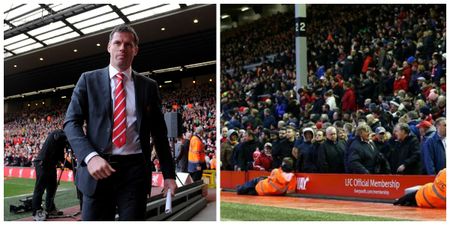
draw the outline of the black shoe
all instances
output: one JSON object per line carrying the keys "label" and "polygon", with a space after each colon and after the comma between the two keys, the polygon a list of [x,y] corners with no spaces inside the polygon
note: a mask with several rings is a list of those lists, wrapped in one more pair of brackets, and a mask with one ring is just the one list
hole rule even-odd
{"label": "black shoe", "polygon": [[244,190],[241,185],[237,185],[236,187],[236,191],[238,195],[244,195],[244,193],[245,195]]}
{"label": "black shoe", "polygon": [[47,212],[47,215],[51,217],[52,216],[62,216],[64,214],[63,211],[60,211],[56,209],[54,209],[52,210]]}

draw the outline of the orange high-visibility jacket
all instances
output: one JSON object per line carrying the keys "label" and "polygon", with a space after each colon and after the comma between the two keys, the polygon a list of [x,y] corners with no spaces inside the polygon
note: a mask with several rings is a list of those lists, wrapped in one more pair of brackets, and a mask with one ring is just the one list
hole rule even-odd
{"label": "orange high-visibility jacket", "polygon": [[196,136],[193,136],[190,141],[188,159],[189,163],[205,163],[205,146],[200,138]]}
{"label": "orange high-visibility jacket", "polygon": [[258,183],[255,188],[259,196],[260,195],[283,195],[286,193],[290,193],[295,191],[296,186],[296,182],[295,175],[292,173],[287,173],[283,172],[281,168],[277,169],[273,169],[269,177],[259,182]]}
{"label": "orange high-visibility jacket", "polygon": [[419,188],[415,196],[418,207],[433,208],[446,208],[446,169],[442,169],[438,174],[435,179],[433,183],[428,183]]}

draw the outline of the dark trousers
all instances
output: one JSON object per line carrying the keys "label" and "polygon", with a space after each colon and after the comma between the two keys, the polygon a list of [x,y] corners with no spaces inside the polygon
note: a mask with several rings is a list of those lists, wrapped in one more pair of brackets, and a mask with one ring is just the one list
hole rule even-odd
{"label": "dark trousers", "polygon": [[51,167],[42,165],[42,161],[36,161],[34,162],[36,174],[36,180],[33,194],[32,203],[33,216],[37,210],[41,210],[42,198],[45,190],[46,192],[46,198],[45,203],[46,211],[51,211],[55,209],[54,198],[56,193],[57,185],[57,177],[56,166]]}
{"label": "dark trousers", "polygon": [[237,194],[240,195],[257,195],[256,189],[255,188],[259,181],[266,179],[268,177],[257,177],[243,184],[242,186],[238,185],[237,190]]}
{"label": "dark trousers", "polygon": [[130,221],[145,220],[146,211],[147,195],[149,192],[151,175],[147,172],[150,168],[146,168],[143,154],[136,155],[122,156],[113,156],[107,160],[116,171],[110,177],[98,181],[97,188],[94,196],[83,195],[82,220],[87,221],[110,221],[115,220],[116,211],[121,221]]}
{"label": "dark trousers", "polygon": [[189,173],[194,182],[197,181],[198,181],[202,179],[203,170],[199,170],[201,171],[191,172]]}

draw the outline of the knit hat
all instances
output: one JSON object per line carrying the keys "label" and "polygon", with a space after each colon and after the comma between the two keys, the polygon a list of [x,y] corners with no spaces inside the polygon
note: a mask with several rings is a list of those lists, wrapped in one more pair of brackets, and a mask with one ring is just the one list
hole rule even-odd
{"label": "knit hat", "polygon": [[425,115],[429,115],[431,112],[429,108],[430,107],[425,106],[421,108],[420,107],[420,111],[419,109],[420,113],[421,113]]}
{"label": "knit hat", "polygon": [[316,124],[316,128],[318,129],[322,129],[323,123],[320,121],[319,120]]}
{"label": "knit hat", "polygon": [[420,123],[415,126],[418,128],[423,128],[427,129],[431,127],[432,125],[431,123],[425,120],[426,121],[421,121]]}
{"label": "knit hat", "polygon": [[416,60],[414,56],[410,56],[407,60],[407,63],[410,64],[411,64]]}
{"label": "knit hat", "polygon": [[400,106],[400,102],[397,98],[393,98],[395,99],[392,99],[389,103],[394,105],[398,107]]}

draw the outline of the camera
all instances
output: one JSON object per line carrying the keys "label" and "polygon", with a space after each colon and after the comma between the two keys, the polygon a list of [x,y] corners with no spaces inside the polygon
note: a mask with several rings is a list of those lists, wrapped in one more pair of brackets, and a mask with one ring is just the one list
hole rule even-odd
{"label": "camera", "polygon": [[23,199],[19,199],[20,203],[19,205],[10,205],[10,212],[17,214],[27,212],[32,210],[32,196],[30,196]]}

